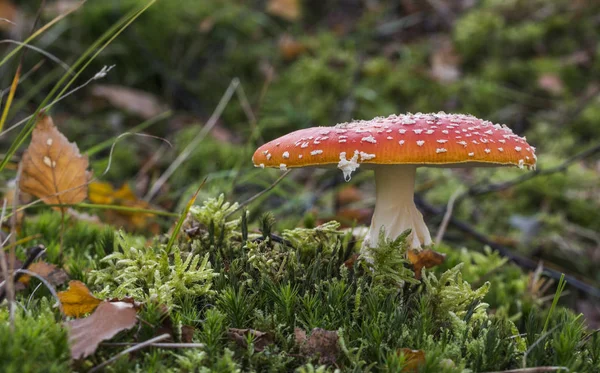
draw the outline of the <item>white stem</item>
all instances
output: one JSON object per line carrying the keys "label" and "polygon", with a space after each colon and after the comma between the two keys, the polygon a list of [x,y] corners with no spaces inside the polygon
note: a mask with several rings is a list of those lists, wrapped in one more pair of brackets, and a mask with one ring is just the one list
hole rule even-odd
{"label": "white stem", "polygon": [[381,166],[375,167],[376,192],[376,204],[370,228],[363,244],[363,249],[367,247],[374,247],[378,246],[379,233],[381,229],[385,227],[385,237],[393,240],[406,230],[411,228],[411,233],[408,237],[411,248],[418,248],[432,244],[431,236],[421,214],[416,207],[414,201],[414,189],[416,166],[406,165],[395,165],[393,166]]}

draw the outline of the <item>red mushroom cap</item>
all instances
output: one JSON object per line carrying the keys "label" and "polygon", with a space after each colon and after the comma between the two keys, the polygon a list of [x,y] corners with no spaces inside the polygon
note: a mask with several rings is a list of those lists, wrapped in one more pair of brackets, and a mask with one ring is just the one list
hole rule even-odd
{"label": "red mushroom cap", "polygon": [[434,114],[411,114],[390,116],[339,124],[334,127],[315,127],[295,131],[265,144],[256,150],[253,157],[253,162],[256,167],[278,167],[284,169],[288,168],[337,164],[342,159],[355,157],[358,164],[400,164],[423,165],[445,165],[450,167],[454,165],[512,165],[520,167],[534,168],[536,164],[535,148],[529,145],[524,138],[513,133],[508,127],[463,114],[448,114],[442,112]]}

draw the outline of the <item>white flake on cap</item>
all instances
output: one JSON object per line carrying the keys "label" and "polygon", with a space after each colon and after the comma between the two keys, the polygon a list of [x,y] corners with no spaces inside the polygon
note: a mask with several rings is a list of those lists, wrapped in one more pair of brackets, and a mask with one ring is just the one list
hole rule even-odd
{"label": "white flake on cap", "polygon": [[443,148],[436,148],[436,153],[443,153],[447,152],[447,149]]}
{"label": "white flake on cap", "polygon": [[279,167],[281,171],[282,170],[283,171],[287,171],[287,167],[286,164],[282,163],[281,163]]}
{"label": "white flake on cap", "polygon": [[375,158],[376,156],[375,154],[371,154],[364,152],[361,151],[360,153],[361,161],[369,160]]}
{"label": "white flake on cap", "polygon": [[289,152],[287,151],[285,151],[282,155],[283,158],[288,159],[289,157]]}
{"label": "white flake on cap", "polygon": [[340,152],[340,160],[337,167],[343,171],[344,178],[347,182],[351,180],[351,175],[356,169],[360,167],[360,164],[357,162],[358,160],[359,153],[356,149],[353,156],[350,160],[346,160],[346,152]]}
{"label": "white flake on cap", "polygon": [[309,153],[314,156],[315,155],[322,154],[323,152],[323,150],[314,150]]}
{"label": "white flake on cap", "polygon": [[361,139],[361,142],[364,141],[375,144],[377,143],[376,139],[371,135],[370,136],[364,137]]}
{"label": "white flake on cap", "polygon": [[417,140],[416,142],[418,146],[423,146],[425,142],[424,140]]}

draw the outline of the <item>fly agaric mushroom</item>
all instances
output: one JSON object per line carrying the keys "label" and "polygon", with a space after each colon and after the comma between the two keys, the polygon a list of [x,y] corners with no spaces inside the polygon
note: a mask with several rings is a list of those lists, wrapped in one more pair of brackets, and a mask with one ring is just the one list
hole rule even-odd
{"label": "fly agaric mushroom", "polygon": [[376,205],[369,231],[362,247],[375,247],[378,243],[379,232],[383,227],[387,238],[395,238],[408,228],[412,231],[408,238],[412,248],[431,245],[432,240],[428,229],[414,202],[414,188],[416,168],[420,166],[448,167],[513,166],[535,168],[536,163],[535,148],[527,143],[525,139],[513,133],[508,127],[463,114],[448,114],[442,112],[435,114],[412,114],[384,117],[339,124],[334,127],[317,127],[298,130],[262,145],[253,155],[253,162],[256,167],[278,167],[282,169],[312,166],[322,167],[336,165],[342,171],[346,181],[350,180],[352,172],[361,166],[374,170],[376,185]]}

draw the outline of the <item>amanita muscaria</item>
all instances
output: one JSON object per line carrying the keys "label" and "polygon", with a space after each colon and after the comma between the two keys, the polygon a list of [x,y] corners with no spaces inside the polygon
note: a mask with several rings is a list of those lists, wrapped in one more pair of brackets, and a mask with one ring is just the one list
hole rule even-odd
{"label": "amanita muscaria", "polygon": [[364,246],[376,247],[380,230],[384,226],[387,238],[395,238],[407,229],[411,229],[410,242],[412,248],[431,245],[432,241],[429,231],[414,203],[414,188],[416,168],[425,166],[446,167],[513,166],[535,168],[536,163],[535,148],[527,143],[525,139],[513,133],[508,127],[463,114],[448,114],[442,112],[434,114],[418,114],[395,115],[339,124],[333,127],[314,127],[296,131],[264,144],[254,153],[253,162],[256,167],[277,167],[283,169],[313,166],[318,167],[337,166],[343,173],[347,182],[358,167],[374,169],[376,185],[376,204],[368,235],[365,237]]}

